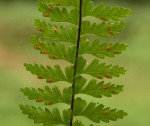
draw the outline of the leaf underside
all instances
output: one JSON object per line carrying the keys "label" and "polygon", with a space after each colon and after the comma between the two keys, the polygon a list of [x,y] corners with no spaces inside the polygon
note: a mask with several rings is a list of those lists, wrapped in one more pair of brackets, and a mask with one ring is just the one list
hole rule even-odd
{"label": "leaf underside", "polygon": [[[61,65],[48,66],[50,65],[45,66],[36,64],[32,64],[24,63],[25,69],[38,77],[36,78],[45,80],[48,85],[43,88],[21,88],[21,91],[28,99],[36,101],[38,103],[42,103],[47,106],[45,109],[38,107],[27,105],[20,105],[20,108],[24,114],[34,121],[34,123],[41,124],[44,126],[50,126],[61,125],[70,126],[71,115],[72,117],[85,117],[95,123],[115,121],[122,118],[128,114],[122,110],[112,109],[110,107],[106,107],[102,104],[97,104],[93,102],[88,103],[83,99],[79,97],[82,94],[93,97],[94,98],[111,97],[120,93],[123,91],[123,85],[120,85],[109,82],[105,82],[104,79],[110,80],[115,77],[118,77],[126,72],[124,68],[117,65],[106,64],[102,62],[102,59],[108,58],[112,58],[117,56],[127,49],[127,45],[121,42],[109,42],[104,38],[110,38],[120,33],[125,27],[127,23],[123,20],[131,14],[131,8],[115,7],[101,3],[96,6],[94,5],[93,0],[83,0],[82,13],[81,32],[78,37],[79,17],[80,17],[79,12],[82,10],[78,9],[80,4],[79,0],[37,0],[37,4],[41,13],[48,20],[46,21],[38,19],[35,20],[35,25],[38,31],[38,35],[32,37],[32,45],[40,54],[48,56],[50,60],[58,60],[59,63],[62,60],[67,61],[70,65],[62,69]],[[69,109],[65,109],[61,112],[57,107],[52,109],[47,107],[53,106],[62,102]],[[71,126],[86,126],[82,120],[73,120],[73,124]],[[72,95],[75,94],[74,103],[74,110],[72,111],[69,106],[72,104]],[[77,38],[80,37],[80,42],[78,51],[78,55],[76,58],[77,44]],[[85,55],[95,56],[90,63],[85,57]],[[83,75],[90,75],[93,79],[88,79]],[[67,82],[68,86],[64,87],[62,82]],[[61,87],[55,85],[56,81],[60,83]],[[90,126],[94,126],[93,124],[89,125]]]}

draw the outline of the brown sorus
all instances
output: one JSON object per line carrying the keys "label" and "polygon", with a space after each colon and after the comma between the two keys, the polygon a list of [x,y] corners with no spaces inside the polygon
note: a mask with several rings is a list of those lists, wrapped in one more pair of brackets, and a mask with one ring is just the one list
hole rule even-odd
{"label": "brown sorus", "polygon": [[52,55],[52,56],[50,57],[54,59],[58,57],[56,55]]}
{"label": "brown sorus", "polygon": [[36,101],[40,102],[44,102],[46,100],[44,98],[40,98]]}
{"label": "brown sorus", "polygon": [[52,7],[51,4],[48,8],[49,11],[52,11]]}
{"label": "brown sorus", "polygon": [[112,31],[107,32],[111,35],[115,34],[112,32],[114,31]]}
{"label": "brown sorus", "polygon": [[44,45],[44,41],[41,40],[41,41],[38,42],[42,45],[43,43]]}
{"label": "brown sorus", "polygon": [[41,49],[41,46],[36,46],[36,49],[39,50]]}
{"label": "brown sorus", "polygon": [[49,54],[49,52],[50,51],[47,50],[43,51],[43,54]]}
{"label": "brown sorus", "polygon": [[52,104],[52,101],[48,101],[47,104],[50,105]]}
{"label": "brown sorus", "polygon": [[40,29],[39,27],[39,31],[43,32],[44,30],[45,29],[41,27]]}
{"label": "brown sorus", "polygon": [[107,20],[105,16],[101,16],[101,20],[106,21]]}
{"label": "brown sorus", "polygon": [[108,51],[113,47],[111,46],[109,46],[105,49]]}
{"label": "brown sorus", "polygon": [[45,17],[49,17],[49,14],[48,13],[44,13],[43,16]]}
{"label": "brown sorus", "polygon": [[43,79],[44,78],[41,74],[40,76],[39,74],[38,79]]}
{"label": "brown sorus", "polygon": [[56,33],[58,33],[58,30],[55,26],[54,31]]}
{"label": "brown sorus", "polygon": [[109,109],[108,111],[107,109],[103,111],[103,114],[107,115],[109,113]]}
{"label": "brown sorus", "polygon": [[114,53],[117,54],[120,52],[118,50],[114,50]]}
{"label": "brown sorus", "polygon": [[106,85],[102,88],[104,89],[108,89],[110,86],[111,85]]}
{"label": "brown sorus", "polygon": [[103,79],[103,76],[100,75],[96,78]]}
{"label": "brown sorus", "polygon": [[107,78],[111,78],[111,75],[110,74],[106,74],[105,77]]}
{"label": "brown sorus", "polygon": [[53,81],[54,80],[51,79],[47,80],[47,83],[52,83]]}
{"label": "brown sorus", "polygon": [[107,25],[107,28],[108,30],[111,29],[112,26],[111,25]]}
{"label": "brown sorus", "polygon": [[100,52],[103,48],[101,47],[99,48]]}

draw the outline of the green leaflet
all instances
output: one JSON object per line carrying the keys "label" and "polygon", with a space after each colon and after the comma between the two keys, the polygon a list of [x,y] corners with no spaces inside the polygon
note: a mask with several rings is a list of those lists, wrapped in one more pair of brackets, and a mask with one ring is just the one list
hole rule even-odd
{"label": "green leaflet", "polygon": [[95,40],[91,42],[89,40],[83,39],[82,39],[79,52],[80,55],[86,54],[90,54],[96,56],[96,57],[104,59],[106,56],[109,57],[113,57],[117,55],[122,53],[122,51],[126,50],[127,45],[126,45],[122,43],[112,43],[104,42],[100,42],[97,40]]}
{"label": "green leaflet", "polygon": [[81,34],[82,36],[89,35],[95,35],[99,37],[104,37],[104,38],[108,37],[112,35],[115,35],[121,32],[121,29],[122,31],[125,27],[125,23],[123,22],[121,22],[117,23],[119,22],[110,23],[102,22],[104,23],[96,24],[97,23],[92,24],[88,21],[83,21],[82,26],[82,30]]}
{"label": "green leaflet", "polygon": [[113,95],[119,94],[119,93],[123,91],[123,85],[117,85],[109,83],[104,84],[103,80],[102,82],[97,82],[97,81],[93,79],[87,83],[85,78],[81,77],[80,75],[76,80],[75,89],[75,93],[78,94],[84,94],[92,96],[97,98],[101,98],[102,96],[111,97]]}
{"label": "green leaflet", "polygon": [[62,27],[64,26],[56,26],[56,24],[47,24],[44,20],[43,22],[37,19],[35,22],[35,24],[43,37],[49,39],[49,41],[54,42],[64,42],[74,44],[76,43],[77,35],[77,27],[67,28]]}
{"label": "green leaflet", "polygon": [[[70,83],[72,82],[72,78],[69,77],[72,76],[73,76],[73,71],[72,69],[74,68],[70,67],[66,68],[66,74],[65,76],[59,65],[55,65],[54,68],[53,68],[49,66],[45,67],[41,65],[40,66],[36,64],[32,65],[33,64],[25,64],[25,66],[28,72],[29,70],[32,74],[37,75],[38,78],[41,79],[46,79],[47,84],[48,83],[52,83],[60,81],[65,81]],[[67,73],[69,72],[70,74]]]}
{"label": "green leaflet", "polygon": [[90,75],[99,79],[107,78],[111,79],[109,78],[115,77],[119,77],[120,74],[125,74],[126,70],[122,67],[117,66],[119,65],[114,66],[110,65],[106,65],[105,63],[101,63],[100,65],[99,60],[96,59],[91,62],[91,63],[86,66],[86,60],[81,57],[79,58],[78,59],[78,64],[81,64],[81,62],[84,62],[84,66],[83,63],[81,67],[81,65],[78,65],[77,69],[77,73],[80,74],[86,74]]}
{"label": "green leaflet", "polygon": [[70,119],[70,110],[68,109],[69,110],[64,110],[63,113],[63,117],[61,117],[59,110],[56,108],[51,111],[50,111],[47,109],[43,110],[42,108],[37,108],[33,106],[30,107],[29,105],[20,105],[20,108],[25,115],[28,115],[28,119],[29,118],[35,121],[33,122],[38,124],[42,123],[43,125],[44,126],[51,126],[60,125],[60,124],[68,126],[69,125],[68,120],[65,119]]}
{"label": "green leaflet", "polygon": [[75,59],[75,57],[76,47],[73,45],[69,45],[69,46],[64,44],[51,42],[48,42],[45,40],[40,39],[36,37],[33,37],[32,42],[35,49],[40,51],[41,54],[45,54],[49,56],[50,59],[54,59],[58,60],[56,59],[62,60],[66,60],[71,63],[74,63]]}
{"label": "green leaflet", "polygon": [[78,18],[79,12],[77,11],[80,11],[76,8],[71,9],[71,11],[69,11],[66,7],[60,8],[56,6],[53,6],[41,1],[38,1],[39,10],[43,13],[43,16],[50,17],[51,21],[58,22],[64,22],[73,24],[77,26],[78,24]]}
{"label": "green leaflet", "polygon": [[57,103],[64,103],[69,105],[71,102],[71,94],[72,92],[70,87],[68,88],[63,89],[63,93],[61,93],[59,89],[57,88],[59,87],[54,86],[56,87],[49,88],[47,85],[44,89],[40,89],[40,87],[38,90],[34,88],[29,88],[27,87],[23,89],[22,87],[21,92],[31,100],[36,100],[38,102],[42,102],[46,104],[44,105],[53,105]]}
{"label": "green leaflet", "polygon": [[117,119],[121,119],[125,116],[127,116],[127,112],[126,114],[123,110],[109,109],[111,108],[103,108],[105,107],[101,104],[99,105],[95,105],[97,104],[92,102],[88,104],[87,104],[85,100],[80,99],[82,98],[77,98],[75,99],[74,108],[74,116],[82,116],[86,117],[91,120],[97,123],[99,123],[101,121],[108,123],[110,121],[116,121]]}
{"label": "green leaflet", "polygon": [[95,8],[94,6],[93,3],[93,1],[88,0],[84,0],[83,3],[83,15],[82,17],[84,18],[90,16],[90,17],[94,17],[101,20],[106,21],[112,20],[117,21],[120,19],[125,18],[131,15],[131,9],[127,8],[119,7],[115,7],[109,6],[103,3],[98,4]]}
{"label": "green leaflet", "polygon": [[91,16],[95,17],[99,19],[101,19],[105,21],[109,20],[110,19],[116,21],[120,20],[118,19],[129,17],[127,16],[131,15],[131,9],[127,8],[120,7],[116,7],[108,6],[103,3],[100,4],[91,10],[90,14],[85,16]]}

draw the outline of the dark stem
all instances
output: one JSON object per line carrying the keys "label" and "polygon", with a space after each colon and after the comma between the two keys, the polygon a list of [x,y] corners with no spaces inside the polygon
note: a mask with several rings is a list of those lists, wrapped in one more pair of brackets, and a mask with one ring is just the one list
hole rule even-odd
{"label": "dark stem", "polygon": [[82,0],[80,0],[79,15],[79,19],[78,34],[77,45],[76,50],[76,54],[74,66],[74,77],[72,87],[72,97],[71,106],[72,114],[71,112],[70,126],[72,126],[73,122],[73,117],[74,105],[75,91],[75,83],[77,72],[77,61],[79,53],[79,49],[80,41],[81,32],[82,18]]}

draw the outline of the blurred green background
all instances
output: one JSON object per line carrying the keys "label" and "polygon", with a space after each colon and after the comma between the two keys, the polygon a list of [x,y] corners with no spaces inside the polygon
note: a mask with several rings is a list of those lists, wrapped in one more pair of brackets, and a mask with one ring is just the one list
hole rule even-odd
{"label": "blurred green background", "polygon": [[[36,33],[34,25],[34,19],[41,17],[41,13],[37,9],[35,0],[1,0],[0,3],[0,100],[0,126],[36,126],[32,120],[28,120],[26,116],[22,115],[21,111],[19,109],[19,104],[32,102],[26,99],[20,92],[20,87],[31,86],[37,87],[45,85],[44,81],[40,81],[34,76],[27,72],[23,66],[24,62],[32,63],[36,62],[41,63],[48,64],[46,65],[57,63],[46,58],[48,57],[40,56],[32,47],[30,37]],[[129,46],[126,52],[119,56],[113,59],[108,58],[107,61],[124,66],[128,71],[125,76],[121,76],[120,78],[115,78],[115,82],[125,85],[124,92],[119,95],[115,96],[111,98],[102,98],[99,102],[103,102],[106,106],[110,106],[113,108],[123,109],[130,114],[124,119],[116,122],[112,122],[108,124],[101,123],[102,126],[150,126],[150,97],[149,99],[150,93],[150,4],[148,0],[98,0],[94,2],[100,1],[104,1],[109,4],[115,5],[119,5],[132,8],[133,12],[132,16],[127,19],[128,23],[127,27],[115,40],[121,40],[127,43]],[[93,99],[87,99],[90,101]]]}

